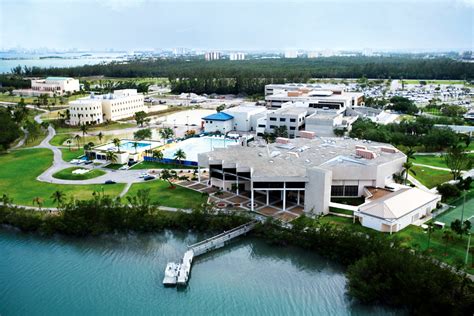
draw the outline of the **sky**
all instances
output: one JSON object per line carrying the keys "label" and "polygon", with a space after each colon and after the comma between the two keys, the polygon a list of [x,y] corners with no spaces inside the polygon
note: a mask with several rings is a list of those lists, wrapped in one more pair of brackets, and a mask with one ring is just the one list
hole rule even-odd
{"label": "sky", "polygon": [[474,50],[474,0],[285,0],[96,0],[0,0],[0,50],[19,47],[31,49],[35,48],[97,50],[107,49],[128,50],[160,49],[182,47],[204,50],[287,50],[291,49],[310,50],[352,50],[423,51]]}

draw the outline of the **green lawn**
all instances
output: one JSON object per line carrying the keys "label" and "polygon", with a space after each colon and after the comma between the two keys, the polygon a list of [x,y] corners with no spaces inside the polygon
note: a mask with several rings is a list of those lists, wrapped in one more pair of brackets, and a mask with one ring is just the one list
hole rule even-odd
{"label": "green lawn", "polygon": [[50,144],[54,146],[68,146],[65,142],[69,139],[71,139],[71,144],[73,144],[74,140],[72,139],[73,135],[71,134],[57,134],[50,140]]}
{"label": "green lawn", "polygon": [[57,190],[63,191],[68,198],[85,199],[91,198],[94,191],[100,191],[103,189],[104,193],[116,197],[123,189],[125,184],[103,185],[64,185],[54,184],[37,181],[36,177],[49,167],[52,163],[53,157],[53,153],[47,149],[26,149],[14,151],[8,154],[0,155],[0,192],[6,194],[11,198],[15,204],[26,205],[33,205],[32,200],[36,197],[44,198],[44,206],[50,207],[55,206],[50,196]]}
{"label": "green lawn", "polygon": [[109,165],[105,166],[105,168],[114,170],[118,170],[121,167],[125,165],[123,164],[116,164],[110,163],[112,164],[107,164]]}
{"label": "green lawn", "polygon": [[450,172],[441,170],[438,170],[426,167],[417,166],[413,166],[412,170],[417,174],[415,175],[411,172],[409,173],[413,176],[424,185],[430,189],[437,186],[439,184],[452,180],[452,176]]}
{"label": "green lawn", "polygon": [[335,213],[343,214],[347,215],[351,215],[351,216],[353,215],[353,211],[343,209],[334,207],[329,207],[329,211]]}
{"label": "green lawn", "polygon": [[75,174],[71,173],[75,170],[80,169],[85,169],[81,167],[71,167],[59,171],[53,174],[53,177],[58,179],[71,180],[83,180],[95,178],[105,174],[107,173],[103,171],[98,169],[96,169],[90,170],[90,171],[84,174]]}
{"label": "green lawn", "polygon": [[[428,252],[429,255],[437,259],[452,265],[456,265],[456,263],[464,262],[467,246],[467,237],[465,236],[461,239],[456,235],[454,235],[454,239],[447,244],[447,248],[444,240],[442,239],[443,235],[443,230],[439,229],[435,229],[431,234],[430,249]],[[394,234],[392,238],[398,238],[408,247],[416,249],[420,251],[424,251],[428,249],[428,233],[421,228],[416,226],[410,225],[398,233]],[[470,266],[466,268],[466,271],[472,274],[474,273],[474,267],[470,265]],[[470,259],[469,262],[473,262]]]}
{"label": "green lawn", "polygon": [[132,167],[131,169],[188,169],[192,170],[197,168],[198,167],[192,166],[185,166],[181,164],[172,164],[157,162],[147,162],[143,161],[143,162],[137,164]]}
{"label": "green lawn", "polygon": [[[444,157],[439,155],[416,155],[414,160],[411,162],[415,163],[434,166],[437,167],[448,168],[448,167],[445,162]],[[474,154],[468,154],[468,156],[472,159],[474,159]]]}
{"label": "green lawn", "polygon": [[[112,123],[101,124],[99,125],[89,126],[88,131],[89,132],[96,132],[103,131],[116,130],[134,127],[138,127],[136,126],[138,125],[131,123],[110,122]],[[57,133],[74,133],[79,134],[82,138],[82,133],[78,126],[61,126],[55,128]]]}
{"label": "green lawn", "polygon": [[62,148],[60,149],[62,153],[62,157],[64,161],[68,162],[79,157],[84,155],[84,150],[85,149],[81,148],[78,150],[77,151],[77,147],[71,147],[71,151],[67,148]]}
{"label": "green lawn", "polygon": [[175,189],[170,189],[167,182],[160,180],[152,180],[154,181],[133,184],[126,195],[127,196],[133,196],[137,194],[138,190],[148,188],[151,190],[150,194],[151,200],[153,204],[184,209],[192,208],[206,201],[206,199],[201,193],[176,185]]}

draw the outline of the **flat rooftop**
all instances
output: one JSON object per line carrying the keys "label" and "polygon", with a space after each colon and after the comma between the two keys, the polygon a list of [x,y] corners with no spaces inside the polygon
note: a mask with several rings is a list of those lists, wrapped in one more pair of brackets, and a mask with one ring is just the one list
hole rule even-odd
{"label": "flat rooftop", "polygon": [[274,111],[274,114],[283,115],[298,115],[304,113],[305,113],[308,111],[308,107],[284,107]]}
{"label": "flat rooftop", "polygon": [[[274,143],[266,145],[263,143],[250,143],[248,147],[238,146],[234,146],[223,149],[215,149],[214,151],[203,154],[208,157],[211,162],[213,160],[224,161],[224,163],[235,163],[240,167],[248,167],[253,168],[253,178],[280,177],[305,177],[307,168],[318,167],[329,169],[339,166],[370,166],[383,164],[406,156],[398,150],[394,153],[382,151],[381,147],[395,148],[388,144],[372,142],[347,138],[328,138],[318,137],[314,139],[297,138],[289,140],[289,143],[285,144]],[[367,150],[375,152],[376,156],[374,159],[367,159],[356,155],[356,145],[365,146]]]}

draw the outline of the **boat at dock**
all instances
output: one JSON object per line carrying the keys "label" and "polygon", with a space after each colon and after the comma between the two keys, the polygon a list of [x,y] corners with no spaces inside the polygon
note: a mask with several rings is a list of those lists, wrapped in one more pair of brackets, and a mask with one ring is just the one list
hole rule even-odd
{"label": "boat at dock", "polygon": [[181,268],[181,264],[172,262],[169,262],[166,267],[165,271],[165,275],[163,281],[164,286],[169,286],[176,285],[180,268]]}

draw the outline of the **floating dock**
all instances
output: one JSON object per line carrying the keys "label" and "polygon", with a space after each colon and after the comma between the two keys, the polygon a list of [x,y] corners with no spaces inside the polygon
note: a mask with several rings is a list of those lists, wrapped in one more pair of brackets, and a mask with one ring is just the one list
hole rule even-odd
{"label": "floating dock", "polygon": [[[189,245],[187,250],[184,255],[181,263],[175,263],[171,262],[167,264],[165,271],[165,277],[162,284],[169,285],[186,285],[188,281],[194,257],[198,256],[219,248],[223,247],[225,243],[252,230],[258,222],[255,220],[237,227],[229,231],[227,231],[192,245]],[[175,271],[175,274],[171,273]]]}

